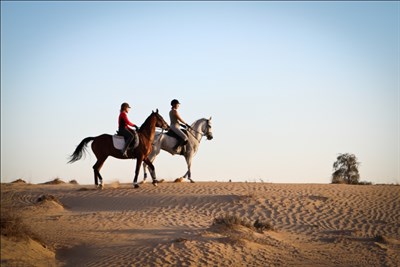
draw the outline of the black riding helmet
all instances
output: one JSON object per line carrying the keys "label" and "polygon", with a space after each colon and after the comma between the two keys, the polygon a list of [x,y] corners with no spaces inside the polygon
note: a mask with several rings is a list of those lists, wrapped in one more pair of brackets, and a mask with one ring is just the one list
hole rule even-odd
{"label": "black riding helmet", "polygon": [[121,111],[122,111],[126,108],[131,108],[129,104],[125,102],[126,103],[122,103],[121,106]]}
{"label": "black riding helmet", "polygon": [[180,103],[177,99],[173,99],[171,102],[171,106],[175,106],[176,104],[180,104]]}

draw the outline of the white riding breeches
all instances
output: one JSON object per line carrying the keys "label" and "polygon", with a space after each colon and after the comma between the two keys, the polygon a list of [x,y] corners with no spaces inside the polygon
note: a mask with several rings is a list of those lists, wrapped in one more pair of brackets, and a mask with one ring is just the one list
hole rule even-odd
{"label": "white riding breeches", "polygon": [[173,133],[174,132],[185,141],[189,140],[188,139],[187,135],[179,128],[179,124],[177,125],[173,124],[172,123],[170,127],[172,131],[173,129]]}

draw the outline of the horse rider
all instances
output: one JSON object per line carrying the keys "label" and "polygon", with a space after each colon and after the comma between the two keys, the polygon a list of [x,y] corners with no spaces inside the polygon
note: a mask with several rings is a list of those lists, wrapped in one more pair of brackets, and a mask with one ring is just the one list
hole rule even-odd
{"label": "horse rider", "polygon": [[189,126],[182,118],[179,114],[178,111],[180,104],[180,103],[177,99],[173,99],[171,102],[171,109],[169,113],[170,119],[170,129],[180,137],[180,138],[177,143],[173,149],[177,152],[178,152],[178,148],[181,146],[185,146],[188,142],[188,138],[186,134],[180,129],[180,123],[184,124],[187,128],[190,128],[190,124]]}
{"label": "horse rider", "polygon": [[118,120],[119,128],[118,130],[120,135],[124,136],[125,141],[125,145],[122,151],[124,157],[128,157],[127,152],[128,148],[130,144],[134,138],[134,131],[136,131],[128,126],[136,127],[135,128],[136,130],[140,129],[133,123],[129,120],[127,114],[131,108],[129,104],[125,102],[125,103],[121,104],[120,114]]}

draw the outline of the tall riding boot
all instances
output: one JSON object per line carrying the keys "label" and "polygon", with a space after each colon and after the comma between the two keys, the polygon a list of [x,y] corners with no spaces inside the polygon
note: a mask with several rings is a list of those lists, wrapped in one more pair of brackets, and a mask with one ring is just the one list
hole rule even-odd
{"label": "tall riding boot", "polygon": [[125,143],[125,145],[123,149],[122,148],[122,153],[124,157],[128,158],[127,151],[131,142],[133,138],[129,138]]}
{"label": "tall riding boot", "polygon": [[[188,142],[187,140],[179,139],[177,143],[174,148],[173,148],[176,153],[182,152],[180,153],[182,153],[184,147],[187,143]],[[181,149],[178,148],[182,147],[181,148]]]}
{"label": "tall riding boot", "polygon": [[181,152],[181,153],[179,154],[184,155],[186,151],[186,145],[188,144],[188,140],[187,140],[183,141],[183,142],[181,146],[182,147]]}

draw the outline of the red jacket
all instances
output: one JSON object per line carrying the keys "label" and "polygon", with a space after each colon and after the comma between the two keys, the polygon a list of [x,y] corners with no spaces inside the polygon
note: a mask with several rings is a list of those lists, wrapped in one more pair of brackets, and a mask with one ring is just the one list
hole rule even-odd
{"label": "red jacket", "polygon": [[126,112],[120,112],[119,118],[118,121],[119,125],[119,129],[124,128],[125,128],[129,129],[128,125],[134,127],[135,125],[135,124],[129,121],[128,117]]}

